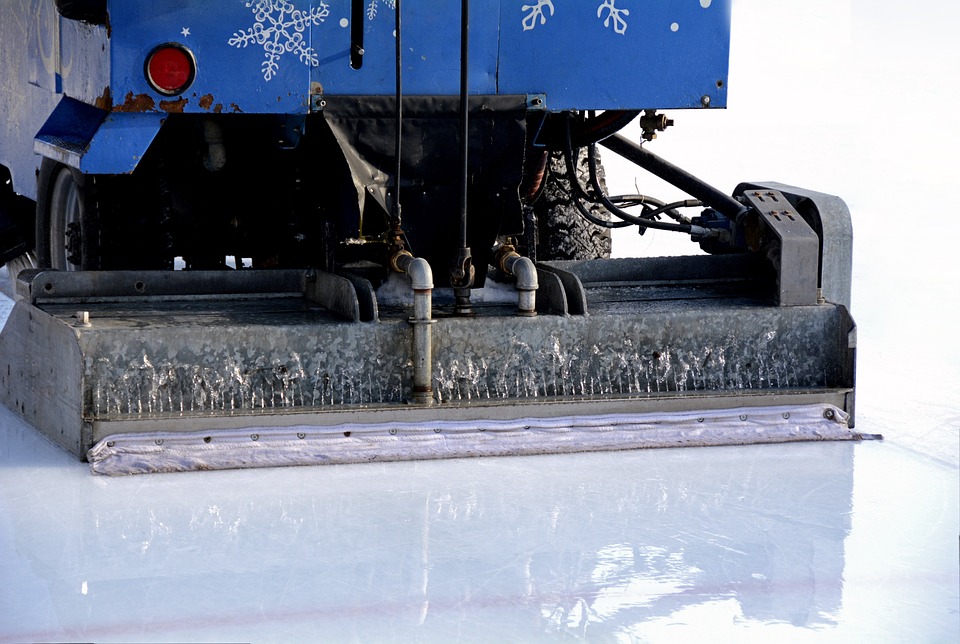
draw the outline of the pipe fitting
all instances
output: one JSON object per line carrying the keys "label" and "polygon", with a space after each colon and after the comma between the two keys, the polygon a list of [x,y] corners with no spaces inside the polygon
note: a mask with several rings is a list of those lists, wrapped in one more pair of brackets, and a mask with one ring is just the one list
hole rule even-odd
{"label": "pipe fitting", "polygon": [[499,249],[496,256],[497,265],[500,269],[516,277],[516,288],[518,292],[518,314],[522,316],[536,316],[536,291],[538,287],[538,279],[537,270],[534,264],[529,258],[523,257],[517,253],[512,244],[504,244]]}
{"label": "pipe fitting", "polygon": [[412,287],[415,291],[431,291],[434,287],[431,268],[428,262],[422,258],[414,258],[409,264],[406,270],[411,279]]}
{"label": "pipe fitting", "polygon": [[391,253],[388,258],[388,265],[391,270],[398,273],[406,273],[406,268],[413,259],[414,259],[412,254],[401,246],[397,246],[395,251]]}
{"label": "pipe fitting", "polygon": [[408,251],[400,250],[390,258],[390,265],[393,270],[407,274],[411,281],[411,285],[414,292],[414,314],[410,321],[413,326],[413,400],[415,404],[428,405],[433,404],[432,379],[432,294],[433,285],[432,270],[426,259],[413,257]]}

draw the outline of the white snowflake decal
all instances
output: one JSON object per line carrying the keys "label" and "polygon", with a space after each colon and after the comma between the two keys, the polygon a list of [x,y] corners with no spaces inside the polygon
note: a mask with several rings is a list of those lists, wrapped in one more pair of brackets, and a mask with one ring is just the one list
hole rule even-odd
{"label": "white snowflake decal", "polygon": [[[369,20],[374,20],[378,13],[378,0],[369,0],[366,9],[366,15]],[[396,5],[396,0],[384,0],[384,4],[390,9],[395,9]]]}
{"label": "white snowflake decal", "polygon": [[[616,0],[603,0],[597,8],[597,18],[602,19],[605,27],[612,27],[615,33],[622,35],[626,33],[627,25],[625,17],[629,15],[629,10],[616,7]],[[553,0],[537,0],[535,4],[523,4],[520,10],[526,14],[521,22],[524,31],[532,30],[538,25],[546,24],[548,16],[553,16],[555,11]]]}
{"label": "white snowflake decal", "polygon": [[295,8],[293,4],[286,0],[250,0],[244,5],[252,10],[256,23],[248,30],[235,32],[228,41],[229,45],[242,48],[254,43],[263,47],[265,54],[265,59],[261,66],[265,80],[270,81],[279,70],[279,59],[285,52],[296,53],[303,64],[316,67],[319,63],[315,50],[306,44],[303,34],[309,26],[321,24],[329,14],[329,5],[321,1],[317,7],[304,11]]}
{"label": "white snowflake decal", "polygon": [[629,15],[629,10],[625,9],[620,9],[615,6],[615,0],[604,0],[597,11],[597,17],[601,19],[604,9],[609,10],[604,23],[605,28],[611,26],[612,21],[614,31],[619,34],[625,34],[628,25],[623,17]]}
{"label": "white snowflake decal", "polygon": [[544,10],[548,10],[551,17],[554,13],[554,6],[551,0],[537,0],[537,5],[523,5],[521,11],[528,12],[522,21],[524,31],[530,30],[536,27],[538,17],[541,25],[546,23],[547,17]]}

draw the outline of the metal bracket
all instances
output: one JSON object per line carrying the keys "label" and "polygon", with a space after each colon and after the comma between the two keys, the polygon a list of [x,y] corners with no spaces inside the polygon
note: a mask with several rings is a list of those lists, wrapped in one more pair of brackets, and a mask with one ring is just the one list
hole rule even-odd
{"label": "metal bracket", "polygon": [[528,111],[542,111],[546,110],[546,94],[531,94],[526,96],[526,106]]}
{"label": "metal bracket", "polygon": [[357,321],[376,321],[378,317],[375,295],[369,282],[355,276],[346,277],[313,270],[167,271],[88,271],[64,272],[48,269],[26,269],[19,274],[17,280],[17,296],[39,307],[45,304],[88,304],[125,301],[156,303],[167,301],[261,299],[288,297],[301,297],[320,305],[346,320]]}
{"label": "metal bracket", "polygon": [[745,193],[746,199],[755,210],[764,226],[775,234],[779,241],[778,255],[776,259],[778,279],[778,302],[781,306],[808,305],[818,305],[819,237],[781,192],[770,190],[753,190]]}

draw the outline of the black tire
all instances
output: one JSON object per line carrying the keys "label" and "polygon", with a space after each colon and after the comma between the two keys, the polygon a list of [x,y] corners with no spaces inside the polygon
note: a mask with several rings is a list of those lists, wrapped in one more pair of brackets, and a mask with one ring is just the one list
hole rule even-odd
{"label": "black tire", "polygon": [[36,247],[37,263],[39,267],[68,271],[75,270],[97,270],[100,266],[100,262],[97,208],[88,185],[88,178],[78,171],[50,159],[43,159],[38,177],[36,229]]}
{"label": "black tire", "polygon": [[0,263],[6,263],[32,250],[34,244],[33,237],[33,222],[35,209],[33,201],[15,193],[13,189],[12,181],[9,171],[4,167],[0,165]]}
{"label": "black tire", "polygon": [[[582,216],[571,202],[571,189],[562,152],[551,152],[541,194],[533,204],[538,230],[537,261],[602,259],[611,257],[612,237],[609,229],[592,223]],[[577,160],[577,174],[583,186],[589,186],[589,171],[586,148],[581,148]],[[610,215],[601,205],[584,203],[585,207],[596,217],[603,220],[609,220]],[[598,177],[601,187],[605,188],[603,169],[598,159]]]}

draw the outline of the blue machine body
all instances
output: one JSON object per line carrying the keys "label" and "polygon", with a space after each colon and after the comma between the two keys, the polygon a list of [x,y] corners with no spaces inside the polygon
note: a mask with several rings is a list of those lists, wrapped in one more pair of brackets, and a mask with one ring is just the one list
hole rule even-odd
{"label": "blue machine body", "polygon": [[[395,20],[392,0],[222,0],[214,4],[203,0],[108,1],[106,26],[61,18],[52,0],[3,0],[0,4],[0,53],[6,69],[0,81],[0,105],[5,117],[0,128],[0,162],[10,170],[16,191],[30,197],[39,153],[90,173],[130,173],[148,148],[168,113],[304,114],[321,109],[339,96],[393,95],[395,91]],[[731,0],[473,0],[470,11],[469,90],[472,95],[539,96],[538,106],[549,111],[725,107]],[[421,0],[402,3],[403,80],[405,96],[456,96],[460,86],[460,4],[452,0]],[[143,66],[154,47],[176,42],[190,50],[196,62],[196,79],[182,94],[168,97],[150,88]],[[362,47],[363,56],[350,55]]]}

